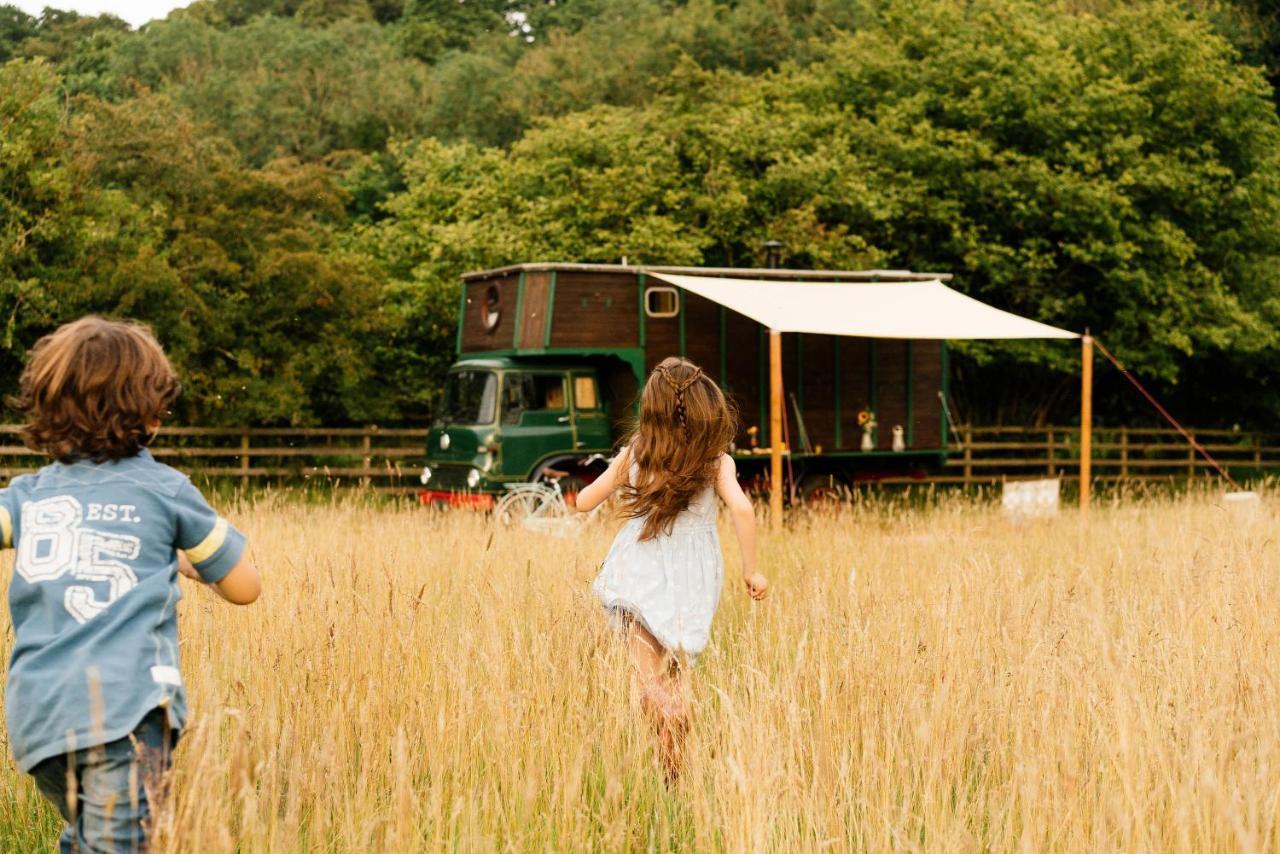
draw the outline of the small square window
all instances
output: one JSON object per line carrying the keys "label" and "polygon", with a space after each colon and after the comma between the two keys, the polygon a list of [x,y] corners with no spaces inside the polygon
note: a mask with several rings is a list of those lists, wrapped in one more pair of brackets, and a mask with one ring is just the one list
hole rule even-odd
{"label": "small square window", "polygon": [[679,295],[676,288],[664,286],[648,287],[645,292],[645,311],[647,316],[655,318],[669,318],[677,316],[679,312]]}
{"label": "small square window", "polygon": [[507,374],[504,381],[503,400],[503,424],[520,424],[523,412],[561,412],[566,410],[564,379],[561,374],[536,374],[513,372]]}
{"label": "small square window", "polygon": [[598,399],[595,378],[588,375],[574,375],[574,395],[575,407],[580,410],[593,410],[598,408]]}

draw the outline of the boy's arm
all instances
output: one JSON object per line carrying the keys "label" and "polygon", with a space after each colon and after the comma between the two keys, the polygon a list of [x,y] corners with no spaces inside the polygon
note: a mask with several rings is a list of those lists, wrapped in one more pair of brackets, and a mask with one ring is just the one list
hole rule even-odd
{"label": "boy's arm", "polygon": [[7,488],[0,491],[0,549],[14,548],[13,525],[13,518],[9,500],[10,492]]}
{"label": "boy's arm", "polygon": [[203,580],[187,556],[185,551],[177,551],[178,559],[178,568],[181,575],[195,581],[203,583]]}
{"label": "boy's arm", "polygon": [[739,485],[734,460],[726,453],[722,458],[716,482],[716,491],[729,509],[734,525],[741,553],[743,580],[752,599],[762,599],[767,595],[768,581],[757,569],[756,540],[756,523],[754,507]]}
{"label": "boy's arm", "polygon": [[261,581],[256,567],[247,553],[244,535],[213,510],[194,486],[188,483],[175,498],[175,511],[177,527],[175,545],[178,549],[178,569],[182,574],[212,586],[224,600],[235,604],[249,604],[257,599],[261,591]]}
{"label": "boy's arm", "polygon": [[247,550],[223,579],[212,585],[221,597],[232,604],[245,605],[250,604],[257,600],[261,592],[261,577]]}
{"label": "boy's arm", "polygon": [[20,484],[26,480],[27,475],[19,475],[11,480],[7,486],[0,490],[0,549],[12,549],[17,547],[17,540],[21,535],[21,510],[22,500],[19,494]]}
{"label": "boy's arm", "polygon": [[[259,572],[246,552],[222,580],[211,585],[222,598],[234,604],[250,604],[257,599],[261,591],[261,582]],[[182,575],[197,582],[204,583],[203,579],[190,561],[185,551],[178,551],[179,571]]]}
{"label": "boy's arm", "polygon": [[623,447],[602,475],[578,492],[575,505],[575,509],[580,512],[587,512],[592,510],[608,498],[620,483],[621,474],[629,463],[629,447]]}

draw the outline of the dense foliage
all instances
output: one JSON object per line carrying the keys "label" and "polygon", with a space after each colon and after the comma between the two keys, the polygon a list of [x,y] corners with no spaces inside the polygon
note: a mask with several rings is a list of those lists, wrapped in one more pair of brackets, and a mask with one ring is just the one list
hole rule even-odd
{"label": "dense foliage", "polygon": [[[0,388],[11,389],[26,347],[59,321],[89,311],[134,315],[154,323],[186,376],[183,417],[204,422],[303,423],[421,418],[451,357],[458,277],[465,269],[536,259],[758,265],[764,239],[784,241],[788,266],[889,266],[954,272],[957,287],[1004,308],[1098,335],[1197,423],[1266,423],[1280,408],[1270,368],[1280,354],[1280,306],[1269,279],[1280,251],[1280,130],[1270,78],[1280,67],[1280,22],[1268,4],[887,0],[524,0],[205,0],[134,32],[118,20],[49,12],[37,20],[4,6],[0,13],[0,129]],[[1076,352],[1058,343],[965,346],[957,362],[962,413],[980,418],[1058,417],[1067,412]],[[1103,417],[1124,418],[1131,398],[1111,395],[1100,406]]]}

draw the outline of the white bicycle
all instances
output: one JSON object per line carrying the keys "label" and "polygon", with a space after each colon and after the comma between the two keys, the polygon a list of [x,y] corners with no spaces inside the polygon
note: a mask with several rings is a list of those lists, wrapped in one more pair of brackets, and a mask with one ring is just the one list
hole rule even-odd
{"label": "white bicycle", "polygon": [[[512,527],[519,524],[527,529],[560,537],[574,536],[583,524],[598,514],[599,506],[587,513],[579,514],[570,507],[561,482],[571,476],[569,472],[548,468],[543,470],[544,481],[506,485],[507,493],[496,504],[493,511],[494,523],[501,527]],[[605,459],[601,454],[592,454],[582,464],[588,466]]]}

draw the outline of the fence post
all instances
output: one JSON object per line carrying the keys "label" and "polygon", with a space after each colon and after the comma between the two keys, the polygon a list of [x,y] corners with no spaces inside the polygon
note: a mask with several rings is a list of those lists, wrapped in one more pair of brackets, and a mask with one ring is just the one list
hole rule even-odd
{"label": "fence post", "polygon": [[362,463],[362,468],[364,472],[361,478],[361,483],[362,487],[366,488],[371,484],[371,479],[369,475],[372,459],[371,453],[372,437],[372,432],[377,429],[375,425],[367,425],[362,436],[362,450],[363,454]]}
{"label": "fence post", "polygon": [[964,484],[967,486],[971,485],[972,479],[972,426],[966,424],[962,432],[962,436],[964,444],[963,455],[964,466],[963,470]]}
{"label": "fence post", "polygon": [[1056,459],[1055,436],[1054,430],[1050,428],[1047,433],[1046,447],[1047,451],[1047,472],[1048,476],[1052,477],[1056,475]]}
{"label": "fence post", "polygon": [[[1196,452],[1194,446],[1188,448],[1188,475],[1189,479],[1194,479],[1196,462]],[[1189,434],[1192,440],[1194,441],[1194,434]]]}
{"label": "fence post", "polygon": [[1122,426],[1120,429],[1120,475],[1121,479],[1127,479],[1128,475],[1128,432],[1127,427]]}
{"label": "fence post", "polygon": [[250,444],[250,434],[247,428],[242,432],[240,444],[241,454],[239,458],[240,462],[241,476],[241,492],[247,492],[249,485],[249,478],[250,458],[249,454]]}

